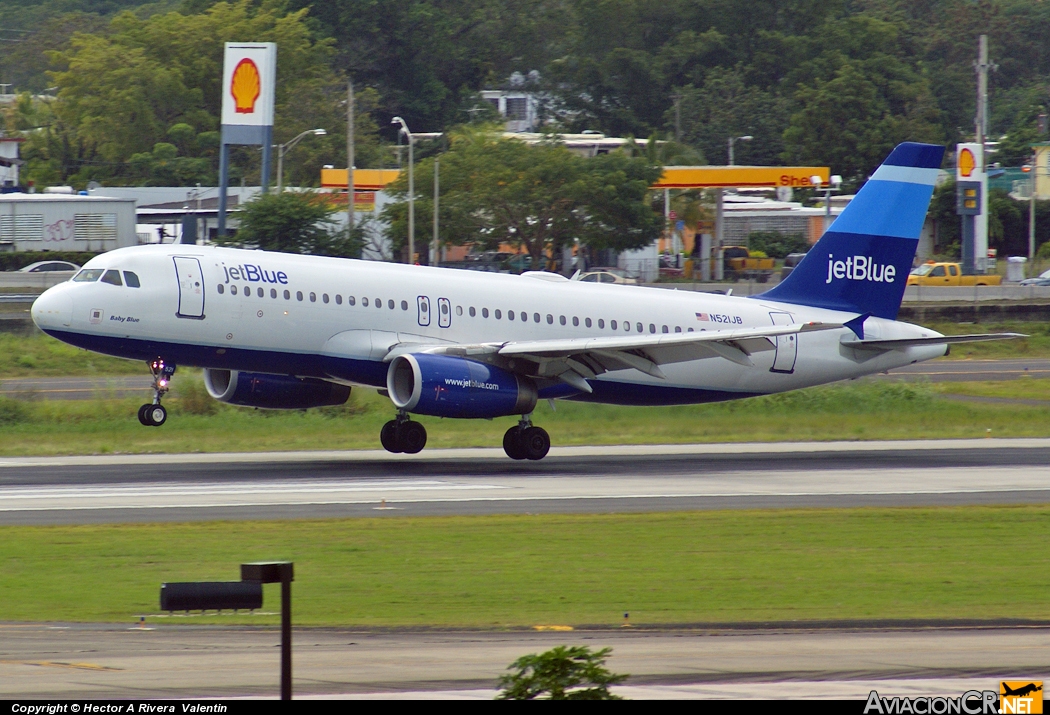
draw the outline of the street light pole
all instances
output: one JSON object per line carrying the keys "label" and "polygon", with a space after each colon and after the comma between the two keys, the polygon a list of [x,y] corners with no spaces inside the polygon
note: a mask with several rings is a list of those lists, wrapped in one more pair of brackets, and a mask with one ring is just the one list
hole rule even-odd
{"label": "street light pole", "polygon": [[414,170],[414,152],[413,150],[414,138],[405,121],[400,116],[396,116],[391,119],[391,124],[399,124],[401,132],[407,137],[409,150],[408,183],[409,204],[408,227],[408,240],[409,244],[408,261],[411,265],[414,261]]}
{"label": "street light pole", "polygon": [[734,145],[736,141],[751,141],[754,137],[750,135],[740,136],[730,137],[728,140],[728,165],[733,166],[734,164]]}
{"label": "street light pole", "polygon": [[355,192],[354,175],[355,162],[354,139],[354,100],[352,80],[348,80],[347,111],[347,150],[348,206],[348,236],[352,236],[354,227]]}
{"label": "street light pole", "polygon": [[440,265],[439,218],[439,157],[435,157],[434,162],[434,192],[432,256],[430,265]]}
{"label": "street light pole", "polygon": [[277,193],[283,192],[283,161],[285,153],[293,148],[304,138],[310,135],[321,136],[326,135],[326,130],[322,129],[306,130],[301,133],[287,143],[277,145],[278,153],[278,168],[277,170],[278,178]]}

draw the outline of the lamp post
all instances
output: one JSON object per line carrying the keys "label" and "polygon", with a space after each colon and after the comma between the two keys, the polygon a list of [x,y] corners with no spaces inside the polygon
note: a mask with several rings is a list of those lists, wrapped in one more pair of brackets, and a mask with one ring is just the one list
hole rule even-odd
{"label": "lamp post", "polygon": [[745,135],[743,136],[736,136],[728,138],[728,165],[733,166],[734,164],[734,146],[736,141],[751,141],[754,137],[750,135]]}
{"label": "lamp post", "polygon": [[408,178],[409,211],[408,218],[408,263],[414,263],[414,173],[413,169],[414,161],[414,152],[413,150],[414,138],[405,121],[400,116],[396,116],[391,119],[391,124],[400,125],[400,132],[407,136],[409,151]]}
{"label": "lamp post", "polygon": [[277,145],[278,153],[278,167],[277,171],[278,177],[278,183],[277,190],[279,194],[283,191],[283,160],[285,153],[293,148],[304,138],[310,135],[321,136],[326,135],[326,130],[322,129],[306,130],[301,133],[287,143]]}
{"label": "lamp post", "polygon": [[[828,184],[824,190],[825,194],[825,212],[823,229],[822,233],[827,231],[831,224],[831,211],[830,196],[833,190],[837,191],[841,187],[842,181],[841,175],[832,175]],[[810,179],[812,184],[817,191],[821,190],[822,181],[821,177],[817,175],[813,175]]]}

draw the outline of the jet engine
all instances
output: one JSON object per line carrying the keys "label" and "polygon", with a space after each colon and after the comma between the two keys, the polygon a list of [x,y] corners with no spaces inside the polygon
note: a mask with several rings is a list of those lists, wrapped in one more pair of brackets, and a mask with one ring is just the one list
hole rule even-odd
{"label": "jet engine", "polygon": [[421,353],[397,356],[388,368],[387,383],[389,395],[395,406],[412,413],[454,418],[485,418],[532,413],[537,401],[537,389],[531,380],[497,367],[457,357]]}
{"label": "jet engine", "polygon": [[293,376],[242,372],[218,369],[205,369],[204,374],[205,385],[210,396],[222,402],[242,406],[272,409],[300,409],[344,404],[348,399],[351,391],[350,387],[312,378],[298,378]]}

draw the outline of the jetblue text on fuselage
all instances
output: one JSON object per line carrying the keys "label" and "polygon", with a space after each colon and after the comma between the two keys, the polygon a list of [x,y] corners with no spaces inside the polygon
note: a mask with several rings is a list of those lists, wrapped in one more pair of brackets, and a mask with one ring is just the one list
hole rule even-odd
{"label": "jetblue text on fuselage", "polygon": [[828,261],[828,271],[826,284],[830,284],[835,279],[846,279],[850,280],[893,283],[896,275],[896,266],[876,263],[872,257],[868,256],[855,255],[839,261],[834,260],[833,255],[829,254]]}
{"label": "jetblue text on fuselage", "polygon": [[288,277],[286,273],[282,271],[271,271],[265,270],[260,266],[249,264],[234,266],[223,266],[226,278],[226,283],[229,283],[231,279],[252,282],[278,283],[288,285]]}

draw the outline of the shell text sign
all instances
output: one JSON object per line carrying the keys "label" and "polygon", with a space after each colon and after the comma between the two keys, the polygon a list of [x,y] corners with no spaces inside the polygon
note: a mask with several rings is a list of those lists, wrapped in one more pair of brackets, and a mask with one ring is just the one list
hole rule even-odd
{"label": "shell text sign", "polygon": [[248,58],[244,58],[236,65],[231,82],[230,91],[235,101],[235,111],[240,114],[250,114],[254,112],[256,102],[261,93],[261,87],[260,74],[255,62]]}

